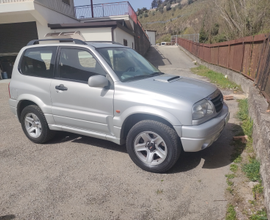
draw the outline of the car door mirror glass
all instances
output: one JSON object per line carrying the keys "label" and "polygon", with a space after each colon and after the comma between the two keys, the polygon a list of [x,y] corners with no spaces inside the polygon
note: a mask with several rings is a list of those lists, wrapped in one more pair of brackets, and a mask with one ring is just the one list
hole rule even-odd
{"label": "car door mirror glass", "polygon": [[109,85],[109,83],[108,79],[104,76],[100,75],[97,75],[89,77],[88,81],[88,85],[91,87],[105,87]]}

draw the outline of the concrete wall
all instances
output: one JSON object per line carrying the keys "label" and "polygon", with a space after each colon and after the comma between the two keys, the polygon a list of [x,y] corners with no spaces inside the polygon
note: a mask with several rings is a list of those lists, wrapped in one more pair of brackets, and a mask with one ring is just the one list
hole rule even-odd
{"label": "concrete wall", "polygon": [[38,36],[39,38],[43,38],[47,33],[51,31],[48,27],[48,23],[76,23],[80,21],[72,18],[45,7],[39,4],[29,1],[31,2],[27,2],[11,3],[1,4],[0,9],[0,24],[15,23],[25,22],[36,21]]}
{"label": "concrete wall", "polygon": [[225,68],[207,63],[194,56],[189,52],[180,46],[178,47],[189,55],[192,59],[197,61],[197,63],[201,64],[217,72],[227,75],[230,80],[241,86],[243,91],[248,95],[249,113],[253,121],[253,146],[257,155],[257,157],[261,163],[261,167],[260,172],[262,177],[264,190],[265,205],[266,209],[267,207],[268,219],[270,219],[270,114],[266,113],[268,106],[266,99],[261,95],[259,90],[255,87],[253,82],[245,77],[241,74]]}
{"label": "concrete wall", "polygon": [[0,14],[3,13],[19,13],[31,10],[34,10],[34,3],[31,1],[27,1],[25,2],[8,3],[1,3],[0,6]]}
{"label": "concrete wall", "polygon": [[34,6],[35,11],[32,12],[33,16],[35,16],[35,18],[41,22],[43,18],[44,22],[53,24],[58,23],[76,23],[80,22],[76,19],[65,15],[45,7],[39,4],[35,3]]}
{"label": "concrete wall", "polygon": [[130,33],[127,33],[119,28],[115,28],[117,29],[114,29],[114,41],[119,43],[124,44],[123,41],[124,39],[127,40],[128,45],[126,46],[130,46],[128,47],[132,48],[132,43],[133,45],[133,49],[135,49],[134,36],[129,34]]}
{"label": "concrete wall", "polygon": [[46,7],[56,11],[62,14],[67,15],[71,17],[75,18],[74,5],[74,4],[73,0],[69,0],[70,5],[65,3],[61,0],[35,0],[35,4],[36,3],[40,4]]}
{"label": "concrete wall", "polygon": [[67,16],[59,13],[53,10],[47,8],[38,4],[35,4],[35,10],[30,12],[32,13],[31,14],[34,18],[37,24],[38,36],[40,38],[44,38],[45,35],[49,32],[51,32],[50,28],[48,28],[48,23],[54,24],[55,23],[78,23],[78,21],[77,20]]}
{"label": "concrete wall", "polygon": [[151,31],[147,30],[146,33],[148,35],[150,43],[152,44],[150,45],[155,45],[156,43],[156,32],[155,31]]}
{"label": "concrete wall", "polygon": [[70,31],[80,31],[82,36],[84,37],[86,41],[112,41],[111,27],[106,27],[102,28],[82,28],[74,29],[76,28],[68,29],[54,29],[49,31],[49,32],[53,32],[53,31],[57,32]]}

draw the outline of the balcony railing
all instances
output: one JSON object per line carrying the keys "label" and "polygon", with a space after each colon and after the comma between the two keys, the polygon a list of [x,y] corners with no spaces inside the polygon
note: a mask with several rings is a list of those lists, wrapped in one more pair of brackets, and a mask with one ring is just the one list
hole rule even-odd
{"label": "balcony railing", "polygon": [[89,5],[79,6],[75,7],[75,13],[77,18],[80,19],[85,19],[94,17],[96,18],[112,16],[123,15],[129,15],[136,24],[138,22],[136,13],[135,12],[129,3],[130,2],[125,1],[123,2],[106,3],[102,4],[93,4],[93,14],[92,16],[91,6]]}
{"label": "balcony railing", "polygon": [[23,2],[27,2],[32,1],[32,2],[35,0],[0,0],[0,4],[3,3],[10,3]]}

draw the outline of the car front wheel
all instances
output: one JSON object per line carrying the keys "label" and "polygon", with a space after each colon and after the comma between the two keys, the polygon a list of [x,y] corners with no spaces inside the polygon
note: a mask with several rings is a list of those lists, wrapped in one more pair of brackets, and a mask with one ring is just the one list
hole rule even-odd
{"label": "car front wheel", "polygon": [[126,145],[129,155],[135,164],[141,168],[147,171],[159,173],[166,172],[175,164],[179,157],[181,149],[179,141],[179,138],[174,130],[170,127],[160,122],[149,120],[145,120],[139,122],[132,127],[128,134],[127,139]]}

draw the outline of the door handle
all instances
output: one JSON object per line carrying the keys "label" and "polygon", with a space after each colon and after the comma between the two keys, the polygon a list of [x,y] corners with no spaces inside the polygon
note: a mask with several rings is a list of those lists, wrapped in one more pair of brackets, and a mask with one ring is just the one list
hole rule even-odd
{"label": "door handle", "polygon": [[69,89],[62,84],[59,85],[55,86],[55,89],[63,91],[67,91]]}

